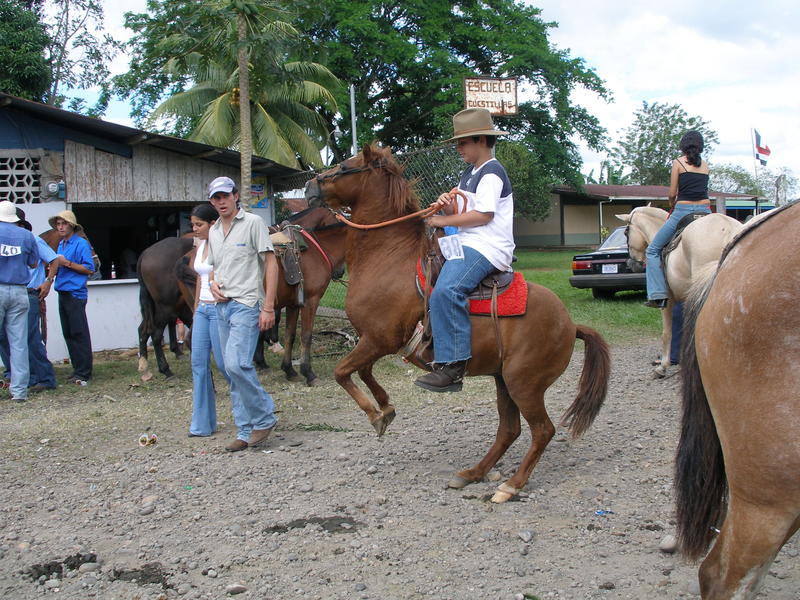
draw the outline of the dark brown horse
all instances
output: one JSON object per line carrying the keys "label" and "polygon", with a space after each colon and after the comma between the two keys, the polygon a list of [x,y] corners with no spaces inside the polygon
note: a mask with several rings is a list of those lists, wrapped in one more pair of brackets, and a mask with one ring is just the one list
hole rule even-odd
{"label": "dark brown horse", "polygon": [[703,599],[753,599],[777,552],[800,529],[800,372],[796,366],[800,360],[800,311],[796,310],[800,275],[795,265],[800,231],[800,204],[794,203],[746,225],[721,258],[717,272],[684,311],[684,345],[681,361],[683,384],[682,429],[676,461],[676,495],[678,534],[683,552],[693,559],[701,557],[719,534],[698,572]]}
{"label": "dark brown horse", "polygon": [[[499,319],[499,331],[503,352],[499,353],[495,325],[490,317],[472,317],[472,354],[466,375],[492,375],[496,382],[499,424],[495,440],[485,457],[474,467],[460,471],[448,485],[456,489],[481,480],[521,433],[520,412],[530,427],[533,442],[515,474],[499,487],[492,500],[503,503],[524,488],[536,463],[556,431],[544,406],[544,392],[564,372],[570,360],[576,337],[585,341],[584,366],[578,394],[562,420],[576,437],[589,427],[603,404],[610,374],[610,359],[607,345],[596,331],[573,323],[561,301],[548,289],[528,282],[528,310],[524,316]],[[347,261],[349,277],[346,311],[360,338],[354,350],[337,364],[334,377],[366,414],[379,436],[383,434],[396,414],[386,392],[372,375],[373,366],[380,357],[395,353],[409,340],[423,314],[423,303],[415,287],[416,262],[427,253],[429,243],[424,222],[414,219],[367,231],[347,230]],[[324,204],[335,209],[350,207],[354,223],[375,225],[417,211],[417,199],[389,150],[367,145],[361,153],[308,183],[305,194],[312,205]],[[351,379],[356,371],[373,397],[368,396]]]}
{"label": "dark brown horse", "polygon": [[137,275],[140,285],[140,293],[139,297],[142,320],[138,328],[139,342],[139,371],[144,382],[152,378],[147,361],[147,343],[151,339],[159,371],[166,377],[173,376],[163,351],[163,335],[165,327],[169,327],[170,347],[176,357],[182,356],[175,330],[175,319],[181,319],[189,328],[193,320],[192,305],[186,302],[177,281],[176,269],[183,264],[180,259],[193,248],[193,238],[189,233],[180,238],[171,237],[160,240],[143,251],[137,263]]}
{"label": "dark brown horse", "polygon": [[[292,363],[292,354],[295,341],[298,318],[301,317],[301,335],[302,353],[300,363],[300,371],[308,385],[317,385],[319,381],[311,366],[311,348],[314,322],[319,303],[329,284],[333,273],[341,274],[341,269],[344,263],[345,233],[343,227],[328,210],[313,208],[294,215],[287,220],[291,224],[300,226],[308,247],[300,256],[300,266],[303,276],[304,306],[298,306],[296,288],[286,283],[282,266],[279,261],[279,282],[276,295],[276,311],[286,308],[286,320],[283,344],[284,350],[281,367],[290,381],[301,381]],[[175,256],[179,250],[166,246],[158,251],[161,255],[148,266],[154,276],[147,279],[156,279],[160,288],[158,292],[161,314],[168,319],[180,318],[186,323],[191,323],[179,315],[184,308],[191,312],[190,307],[194,306],[195,280],[196,275],[192,267],[195,251],[190,245],[188,252]],[[168,376],[172,374],[162,352],[156,354],[159,361],[159,371]],[[146,354],[142,354],[140,342],[140,371],[148,378],[146,367]],[[256,363],[263,362],[263,343],[257,347],[254,359]],[[144,251],[146,252],[168,240],[163,240]]]}

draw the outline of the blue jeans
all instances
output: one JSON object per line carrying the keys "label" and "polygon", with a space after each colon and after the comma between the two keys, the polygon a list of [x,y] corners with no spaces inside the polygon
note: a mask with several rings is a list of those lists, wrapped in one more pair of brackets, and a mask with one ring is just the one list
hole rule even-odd
{"label": "blue jeans", "polygon": [[217,421],[215,395],[215,389],[210,366],[210,361],[212,350],[215,363],[222,376],[230,383],[224,364],[223,355],[219,334],[217,312],[215,305],[199,302],[193,318],[191,342],[191,361],[193,384],[193,407],[191,424],[188,432],[200,436],[208,436],[214,433],[217,427]]}
{"label": "blue jeans", "polygon": [[250,307],[234,300],[217,304],[218,326],[225,368],[230,378],[230,392],[234,421],[237,427],[237,438],[247,442],[253,429],[263,430],[273,427],[277,422],[274,412],[274,403],[272,397],[264,390],[259,381],[252,362],[259,333],[258,325],[259,306]]}
{"label": "blue jeans", "polygon": [[471,357],[471,326],[467,296],[482,280],[496,269],[481,253],[469,247],[463,247],[464,259],[448,259],[443,266],[430,299],[430,315],[433,337],[435,363],[447,363],[466,360]]}
{"label": "blue jeans", "polygon": [[28,348],[27,342],[28,336],[28,324],[27,315],[29,308],[27,288],[23,285],[0,284],[0,320],[9,344],[10,353],[9,358],[10,363],[5,365],[10,368],[11,374],[10,390],[13,399],[27,399],[28,393],[29,371]]}
{"label": "blue jeans", "polygon": [[661,261],[661,252],[664,247],[671,239],[676,231],[678,222],[686,215],[694,213],[710,213],[710,206],[701,204],[685,204],[677,203],[666,222],[656,234],[646,250],[646,270],[647,292],[648,300],[664,299],[668,297],[666,280]]}
{"label": "blue jeans", "polygon": [[[41,336],[40,321],[41,316],[38,295],[30,293],[30,288],[28,294],[29,307],[28,314],[28,332],[29,386],[40,385],[52,389],[57,386],[53,365],[48,359],[45,346]],[[4,331],[0,327],[0,357],[6,366],[10,365],[8,340]],[[10,370],[6,369],[5,376],[9,377]]]}

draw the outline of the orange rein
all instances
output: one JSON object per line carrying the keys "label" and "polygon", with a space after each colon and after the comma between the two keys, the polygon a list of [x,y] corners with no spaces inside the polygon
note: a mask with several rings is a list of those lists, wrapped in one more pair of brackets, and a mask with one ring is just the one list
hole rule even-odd
{"label": "orange rein", "polygon": [[[442,208],[444,205],[437,201],[427,208],[397,218],[382,222],[371,224],[362,224],[354,223],[350,221],[340,213],[334,213],[335,218],[340,222],[350,227],[361,230],[367,230],[379,228],[391,225],[418,217],[423,219],[430,216]],[[467,198],[463,192],[454,188],[450,193],[463,198],[463,208],[461,212],[466,212],[467,202]],[[458,210],[458,201],[456,198],[456,207]]]}

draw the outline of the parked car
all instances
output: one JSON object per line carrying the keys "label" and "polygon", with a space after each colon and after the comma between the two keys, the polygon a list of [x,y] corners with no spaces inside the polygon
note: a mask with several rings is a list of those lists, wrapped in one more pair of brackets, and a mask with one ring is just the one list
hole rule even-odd
{"label": "parked car", "polygon": [[614,230],[604,242],[593,252],[574,256],[572,263],[573,276],[568,280],[573,287],[583,289],[591,289],[594,298],[603,299],[611,298],[617,291],[632,290],[646,290],[646,282],[644,266],[630,257],[625,232],[625,227],[623,226]]}

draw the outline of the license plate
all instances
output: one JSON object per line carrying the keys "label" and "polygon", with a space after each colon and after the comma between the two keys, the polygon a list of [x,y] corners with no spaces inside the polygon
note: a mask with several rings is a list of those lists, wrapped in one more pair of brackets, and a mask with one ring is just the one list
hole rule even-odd
{"label": "license plate", "polygon": [[618,273],[618,264],[603,264],[601,265],[602,271],[600,271],[604,274]]}

